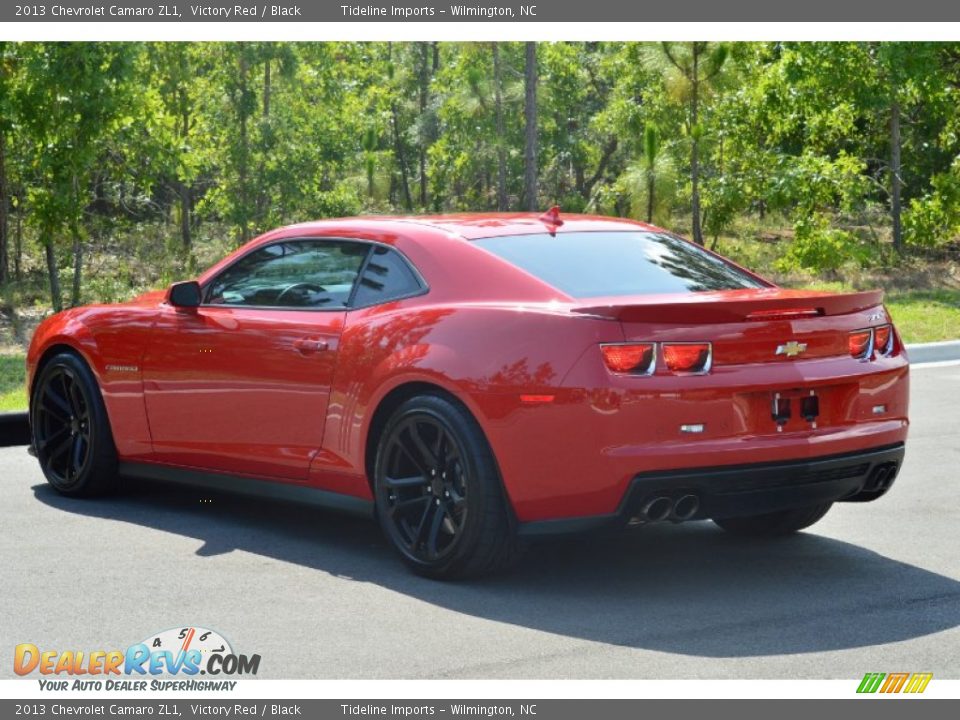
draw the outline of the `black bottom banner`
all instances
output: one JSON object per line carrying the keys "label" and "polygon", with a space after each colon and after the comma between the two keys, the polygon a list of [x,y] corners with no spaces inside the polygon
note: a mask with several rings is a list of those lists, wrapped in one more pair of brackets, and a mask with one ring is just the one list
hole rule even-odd
{"label": "black bottom banner", "polygon": [[876,720],[899,720],[908,712],[911,720],[957,717],[959,701],[944,699],[894,698],[854,698],[837,700],[737,699],[711,700],[628,699],[477,700],[278,700],[274,701],[254,700],[215,701],[205,700],[74,700],[30,701],[0,700],[0,718],[25,717],[151,717],[182,718],[186,720],[217,718],[355,718],[384,717],[392,720],[411,718],[509,718],[528,717],[532,720],[618,720],[670,716],[693,717],[707,713],[744,720],[752,719],[805,720],[826,714],[849,719],[861,716]]}

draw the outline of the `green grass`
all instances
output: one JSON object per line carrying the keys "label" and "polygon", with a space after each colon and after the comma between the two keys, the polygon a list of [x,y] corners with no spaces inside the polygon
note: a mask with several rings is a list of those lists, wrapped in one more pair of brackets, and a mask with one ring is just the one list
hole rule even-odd
{"label": "green grass", "polygon": [[[960,339],[960,290],[954,289],[919,290],[906,290],[890,289],[885,292],[884,303],[891,315],[904,341],[908,343],[920,343]],[[852,292],[858,289],[847,283],[817,281],[801,285],[809,289],[843,292]]]}
{"label": "green grass", "polygon": [[930,291],[916,291],[890,292],[885,302],[904,341],[910,343],[960,339],[960,290],[934,290]]}
{"label": "green grass", "polygon": [[[785,287],[843,292],[881,288],[885,290],[885,304],[905,342],[918,343],[960,339],[960,292],[956,261],[932,261],[917,257],[905,257],[891,266],[879,261],[867,267],[845,266],[840,270],[818,274],[808,270],[782,271],[778,264],[790,246],[788,241],[772,239],[779,236],[788,237],[782,220],[774,219],[769,226],[739,226],[739,236],[725,236],[720,238],[718,250],[737,262]],[[760,242],[760,236],[768,239]]]}
{"label": "green grass", "polygon": [[27,409],[27,399],[25,383],[25,359],[23,355],[0,355],[0,412],[23,411]]}

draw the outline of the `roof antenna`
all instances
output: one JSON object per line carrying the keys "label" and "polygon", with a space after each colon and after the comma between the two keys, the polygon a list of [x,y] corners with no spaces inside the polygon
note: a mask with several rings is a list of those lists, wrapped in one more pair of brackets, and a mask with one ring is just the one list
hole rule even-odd
{"label": "roof antenna", "polygon": [[547,211],[538,217],[538,220],[549,227],[551,235],[556,235],[556,229],[564,224],[564,222],[560,217],[560,209],[558,205],[554,205]]}

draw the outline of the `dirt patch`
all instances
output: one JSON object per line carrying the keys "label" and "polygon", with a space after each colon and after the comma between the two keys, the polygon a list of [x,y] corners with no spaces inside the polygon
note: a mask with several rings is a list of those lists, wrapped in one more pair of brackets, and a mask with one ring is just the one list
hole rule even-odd
{"label": "dirt patch", "polygon": [[51,313],[41,308],[12,309],[4,306],[0,310],[0,355],[20,355],[25,352],[36,328],[42,320]]}

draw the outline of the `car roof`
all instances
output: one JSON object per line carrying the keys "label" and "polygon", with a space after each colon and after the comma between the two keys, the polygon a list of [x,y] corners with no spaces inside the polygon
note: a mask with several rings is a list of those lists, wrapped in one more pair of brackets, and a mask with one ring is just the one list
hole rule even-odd
{"label": "car roof", "polygon": [[202,285],[246,254],[272,242],[313,237],[352,239],[377,242],[398,247],[428,278],[432,268],[442,277],[438,267],[448,263],[463,263],[467,258],[459,253],[469,253],[473,261],[486,268],[482,274],[492,283],[511,288],[511,294],[516,295],[520,286],[526,286],[532,296],[554,298],[560,291],[509,262],[472,245],[469,241],[487,238],[551,233],[594,232],[666,232],[659,227],[627,219],[577,214],[558,214],[562,224],[558,226],[548,221],[558,216],[552,210],[549,214],[530,213],[475,213],[409,216],[372,215],[316,220],[277,228],[256,238],[227,256],[201,274],[199,280]]}
{"label": "car roof", "polygon": [[[560,233],[572,232],[631,231],[641,230],[663,232],[662,228],[628,219],[592,215],[559,213],[563,224],[559,226],[548,224],[540,213],[473,213],[405,216],[371,215],[343,219],[375,224],[379,222],[389,226],[394,223],[419,225],[433,228],[471,240],[493,237],[541,233],[554,231]],[[301,230],[308,230],[313,227],[327,231],[331,230],[331,225],[338,222],[333,219],[299,224],[295,227]]]}

